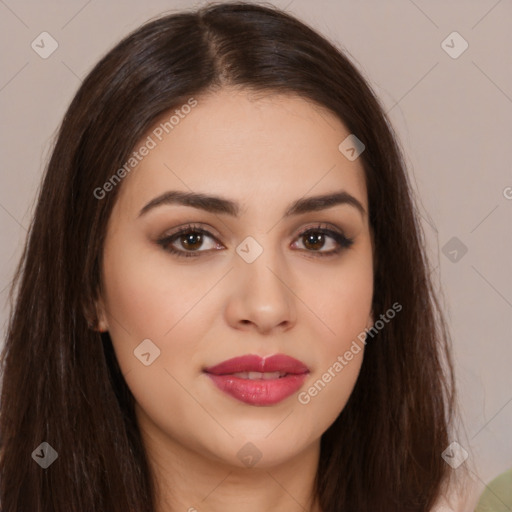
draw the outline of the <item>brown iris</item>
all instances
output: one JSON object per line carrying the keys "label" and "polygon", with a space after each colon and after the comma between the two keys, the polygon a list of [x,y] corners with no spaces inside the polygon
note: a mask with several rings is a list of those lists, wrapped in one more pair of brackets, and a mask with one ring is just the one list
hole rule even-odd
{"label": "brown iris", "polygon": [[317,249],[321,249],[325,243],[324,234],[320,233],[316,233],[318,234],[311,234],[303,235],[305,242],[304,244],[306,248]]}
{"label": "brown iris", "polygon": [[203,242],[201,233],[189,233],[181,236],[181,241],[184,247],[192,250],[199,249]]}

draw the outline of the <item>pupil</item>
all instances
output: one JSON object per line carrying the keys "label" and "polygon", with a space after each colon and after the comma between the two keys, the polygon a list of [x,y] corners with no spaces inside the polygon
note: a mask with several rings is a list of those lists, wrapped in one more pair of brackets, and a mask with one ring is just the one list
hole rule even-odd
{"label": "pupil", "polygon": [[185,247],[187,247],[190,249],[197,249],[196,245],[200,246],[202,241],[201,238],[201,234],[199,233],[191,233],[187,235],[183,235],[183,237],[182,241]]}

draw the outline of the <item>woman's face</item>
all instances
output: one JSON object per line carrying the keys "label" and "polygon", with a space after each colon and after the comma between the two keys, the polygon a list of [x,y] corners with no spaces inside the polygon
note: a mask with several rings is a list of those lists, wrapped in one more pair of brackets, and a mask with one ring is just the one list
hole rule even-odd
{"label": "woman's face", "polygon": [[[136,413],[143,436],[163,453],[186,452],[230,465],[268,467],[287,461],[314,445],[343,409],[357,379],[363,356],[361,333],[372,324],[371,309],[373,290],[372,245],[365,180],[361,159],[348,159],[338,147],[350,134],[335,116],[302,99],[282,94],[256,99],[247,92],[224,89],[181,109],[166,126],[174,111],[166,114],[135,148],[140,162],[118,185],[121,189],[109,222],[103,261],[103,294],[99,303],[100,325],[109,331],[120,367],[136,401]],[[204,197],[187,205],[162,195],[172,192]],[[336,202],[309,201],[313,197],[340,194]],[[221,362],[249,355],[253,356],[218,367]],[[278,353],[281,357],[261,361]],[[186,232],[172,237],[181,228]]]}

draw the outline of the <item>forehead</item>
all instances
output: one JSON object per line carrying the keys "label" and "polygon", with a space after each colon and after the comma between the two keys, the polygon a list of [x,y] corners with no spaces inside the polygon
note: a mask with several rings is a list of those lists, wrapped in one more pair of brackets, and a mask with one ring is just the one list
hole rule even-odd
{"label": "forehead", "polygon": [[245,90],[223,89],[207,96],[194,98],[197,102],[193,108],[176,107],[162,115],[134,149],[147,145],[150,149],[123,182],[118,200],[121,208],[137,211],[151,198],[168,190],[179,190],[220,195],[232,198],[245,205],[243,212],[261,213],[261,209],[288,203],[304,195],[322,194],[342,189],[357,197],[367,210],[367,202],[364,170],[360,159],[349,161],[337,147],[350,133],[337,116],[315,104],[297,96],[278,94],[255,94]]}

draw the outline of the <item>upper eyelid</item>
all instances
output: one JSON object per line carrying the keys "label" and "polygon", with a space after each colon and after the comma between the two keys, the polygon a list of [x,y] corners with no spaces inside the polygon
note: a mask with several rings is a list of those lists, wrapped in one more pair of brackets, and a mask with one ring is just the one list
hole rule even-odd
{"label": "upper eyelid", "polygon": [[[207,232],[211,235],[217,237],[222,237],[223,235],[219,233],[216,229],[208,225],[204,226],[198,223],[191,222],[177,228],[172,233],[170,229],[165,231],[161,238],[163,237],[172,236],[181,232],[196,231]],[[345,230],[341,227],[335,225],[334,223],[326,221],[313,221],[310,223],[306,223],[306,225],[298,229],[298,233],[301,233],[310,229],[330,229],[334,231],[338,231],[345,235]],[[297,231],[296,227],[293,231]]]}

